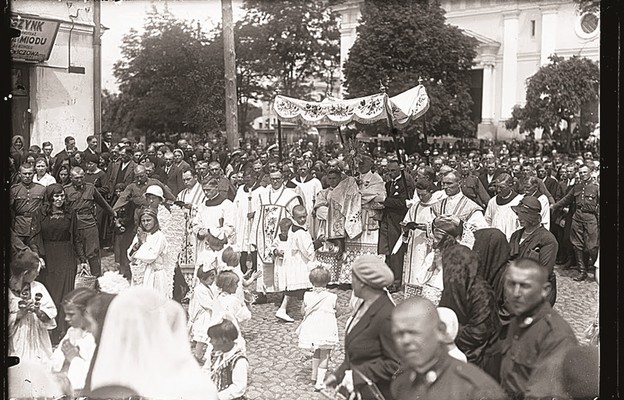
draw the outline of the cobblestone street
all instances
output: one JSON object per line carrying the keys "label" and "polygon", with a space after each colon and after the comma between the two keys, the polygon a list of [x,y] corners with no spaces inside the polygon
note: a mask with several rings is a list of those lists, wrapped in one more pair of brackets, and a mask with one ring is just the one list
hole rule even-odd
{"label": "cobblestone street", "polygon": [[[279,295],[268,295],[268,303],[251,306],[252,319],[243,326],[244,336],[247,342],[248,356],[251,367],[251,372],[246,398],[256,400],[292,399],[303,400],[325,399],[323,395],[315,392],[310,378],[311,370],[311,352],[297,348],[297,337],[295,332],[302,317],[300,309],[302,302],[296,301],[289,305],[288,313],[295,319],[295,323],[283,323],[274,316],[281,298]],[[598,294],[595,281],[576,282],[571,279],[577,274],[574,270],[562,271],[556,268],[558,292],[555,308],[572,326],[580,342],[585,345],[588,341],[584,337],[584,331],[596,314]],[[344,354],[342,347],[343,341],[341,336],[341,347],[332,353],[329,370],[333,370],[343,360]],[[350,297],[350,291],[333,288],[332,292],[337,293],[339,306],[346,308]],[[345,325],[348,314],[338,316],[339,331],[343,337]],[[103,259],[104,266],[109,269],[114,263],[111,255]],[[402,293],[398,293],[393,296],[398,303],[402,300]]]}

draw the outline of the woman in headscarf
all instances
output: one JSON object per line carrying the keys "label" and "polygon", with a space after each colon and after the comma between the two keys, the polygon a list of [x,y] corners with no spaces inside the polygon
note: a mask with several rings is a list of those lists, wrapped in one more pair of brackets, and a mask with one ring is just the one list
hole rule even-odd
{"label": "woman in headscarf", "polygon": [[478,273],[479,263],[477,254],[464,245],[454,245],[445,249],[442,255],[444,288],[441,297],[439,306],[450,308],[456,313],[459,323],[459,329],[454,343],[466,356],[468,361],[481,367],[484,360],[484,351],[496,340],[500,327],[493,291],[489,285]]}
{"label": "woman in headscarf", "polygon": [[160,229],[156,211],[150,207],[145,207],[140,214],[140,221],[136,235],[127,251],[128,256],[132,273],[132,286],[138,286],[143,285],[151,288],[168,298],[172,298],[173,292],[173,282],[174,264],[165,263],[165,255],[167,251],[167,240],[164,234]]}
{"label": "woman in headscarf", "polygon": [[371,386],[367,385],[367,381],[372,382],[386,399],[391,399],[390,382],[399,365],[399,357],[391,333],[391,315],[395,306],[386,288],[394,281],[394,275],[385,262],[375,255],[363,255],[356,258],[352,264],[352,284],[354,296],[361,300],[354,315],[347,321],[345,341],[345,360],[334,373],[329,375],[324,382],[327,387],[343,386],[349,393],[358,392],[362,400],[371,400],[379,398],[370,390]]}
{"label": "woman in headscarf", "polygon": [[464,223],[459,217],[452,215],[440,215],[426,226],[429,249],[421,269],[421,275],[418,280],[423,284],[417,285],[420,290],[419,294],[429,299],[436,305],[438,304],[441,292],[444,286],[443,281],[443,272],[441,256],[444,249],[459,243],[471,248],[474,241],[474,237],[471,231],[464,228]]}
{"label": "woman in headscarf", "polygon": [[507,241],[505,234],[498,229],[494,228],[486,228],[474,232],[475,241],[472,249],[477,253],[479,260],[478,274],[488,282],[493,290],[496,304],[501,322],[504,323],[509,320],[509,314],[504,307],[503,289],[504,285],[504,276],[510,256],[510,247]]}
{"label": "woman in headscarf", "polygon": [[132,287],[117,295],[108,308],[100,337],[98,353],[93,365],[90,384],[91,392],[89,397],[98,398],[123,397],[134,395],[146,398],[168,400],[208,400],[217,399],[216,387],[201,370],[190,349],[186,327],[186,319],[184,310],[180,304],[164,298],[152,290],[144,287]]}
{"label": "woman in headscarf", "polygon": [[14,135],[11,140],[10,157],[14,160],[17,171],[24,160],[25,160],[27,152],[24,146],[24,138],[20,135]]}

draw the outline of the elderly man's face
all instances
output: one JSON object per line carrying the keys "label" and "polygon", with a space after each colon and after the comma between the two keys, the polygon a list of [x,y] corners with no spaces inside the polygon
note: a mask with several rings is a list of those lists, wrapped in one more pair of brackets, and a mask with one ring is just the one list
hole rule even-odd
{"label": "elderly man's face", "polygon": [[274,190],[281,188],[283,183],[283,179],[282,174],[278,172],[275,172],[270,174],[270,179],[271,185]]}
{"label": "elderly man's face", "polygon": [[204,184],[203,187],[204,192],[207,198],[210,199],[214,198],[218,193],[218,188],[216,185],[212,184]]}
{"label": "elderly man's face", "polygon": [[88,143],[88,147],[92,150],[94,151],[97,150],[98,143],[98,139],[96,138],[92,138]]}
{"label": "elderly man's face", "polygon": [[394,163],[389,163],[387,167],[387,171],[389,178],[393,180],[399,177],[401,173],[398,163],[392,162]]}
{"label": "elderly man's face", "polygon": [[457,177],[453,174],[447,174],[442,178],[441,183],[441,187],[444,189],[447,196],[453,196],[459,193],[461,189]]}
{"label": "elderly man's face", "polygon": [[508,267],[505,278],[504,289],[507,309],[515,316],[522,316],[536,308],[548,295],[550,291],[550,285],[540,278],[539,272],[529,269],[522,269],[515,267],[513,264]]}
{"label": "elderly man's face", "polygon": [[125,148],[121,150],[120,149],[119,155],[122,161],[125,163],[129,161],[130,161],[131,157],[126,148]]}

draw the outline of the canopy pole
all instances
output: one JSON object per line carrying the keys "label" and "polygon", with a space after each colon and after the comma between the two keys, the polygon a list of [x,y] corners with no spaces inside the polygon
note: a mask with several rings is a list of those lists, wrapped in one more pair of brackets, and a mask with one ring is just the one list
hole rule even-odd
{"label": "canopy pole", "polygon": [[283,148],[282,140],[282,136],[281,121],[278,117],[277,121],[278,137],[278,141],[279,159],[281,163],[283,160],[283,154],[282,156],[283,151],[282,146]]}
{"label": "canopy pole", "polygon": [[393,139],[395,150],[400,167],[401,175],[401,179],[404,185],[408,199],[413,199],[408,189],[407,181],[405,171],[406,166],[403,162],[400,152],[396,137],[398,132],[392,121],[391,110],[388,103],[389,99],[387,94],[385,92],[385,87],[382,86],[381,89],[384,94],[384,100],[387,119],[388,124],[391,130],[391,134]]}
{"label": "canopy pole", "polygon": [[341,130],[340,126],[337,127],[337,128],[340,140],[342,145],[343,145],[344,147],[345,143]]}

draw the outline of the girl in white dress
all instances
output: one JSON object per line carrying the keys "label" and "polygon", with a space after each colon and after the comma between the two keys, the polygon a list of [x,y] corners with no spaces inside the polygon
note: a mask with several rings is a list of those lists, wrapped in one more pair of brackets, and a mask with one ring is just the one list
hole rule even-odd
{"label": "girl in white dress", "polygon": [[56,328],[56,322],[57,310],[51,297],[44,285],[36,281],[40,268],[40,261],[37,255],[30,250],[15,251],[10,266],[11,274],[9,282],[8,301],[9,314],[8,319],[8,335],[9,355],[19,356],[21,360],[35,362],[48,368],[52,352],[52,347],[50,339],[49,330]]}
{"label": "girl in white dress", "polygon": [[144,286],[149,287],[168,298],[172,298],[173,294],[173,286],[174,264],[166,262],[167,242],[164,234],[160,229],[157,216],[157,212],[151,208],[148,207],[142,210],[140,217],[140,225],[131,245],[127,250],[133,277],[132,286]]}
{"label": "girl in white dress", "polygon": [[89,288],[82,287],[74,290],[66,295],[62,303],[63,309],[65,313],[65,318],[70,327],[54,352],[51,359],[53,372],[65,374],[71,384],[74,393],[76,393],[84,388],[86,378],[96,345],[94,337],[91,333],[85,330],[86,322],[84,315],[87,306],[87,302],[96,295],[96,291]]}
{"label": "girl in white dress", "polygon": [[300,348],[314,351],[312,362],[312,374],[311,379],[315,381],[315,390],[320,392],[324,387],[324,380],[331,351],[339,342],[336,313],[337,295],[328,291],[326,287],[331,278],[331,273],[323,267],[316,267],[309,273],[309,280],[314,286],[312,290],[304,294],[302,308],[303,320],[297,330],[299,336],[298,343]]}

